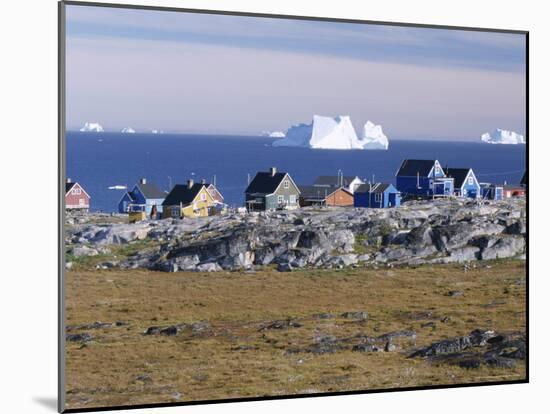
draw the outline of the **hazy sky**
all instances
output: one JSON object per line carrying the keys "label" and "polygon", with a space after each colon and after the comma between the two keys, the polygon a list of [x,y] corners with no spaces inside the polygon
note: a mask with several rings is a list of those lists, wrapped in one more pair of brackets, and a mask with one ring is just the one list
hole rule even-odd
{"label": "hazy sky", "polygon": [[381,124],[389,138],[409,138],[478,140],[480,134],[498,127],[525,133],[525,35],[342,23],[212,15],[78,6],[67,6],[67,127],[76,130],[87,121],[101,123],[106,130],[117,130],[129,126],[137,130],[162,129],[167,132],[216,133],[256,135],[264,130],[285,130],[292,124],[310,121],[313,115],[350,115],[358,134],[367,120]]}

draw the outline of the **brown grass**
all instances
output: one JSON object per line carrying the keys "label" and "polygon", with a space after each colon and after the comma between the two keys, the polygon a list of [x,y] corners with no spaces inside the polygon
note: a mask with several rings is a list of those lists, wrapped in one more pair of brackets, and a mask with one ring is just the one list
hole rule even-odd
{"label": "brown grass", "polygon": [[[466,369],[407,358],[408,352],[364,353],[345,351],[321,355],[306,353],[288,354],[286,349],[310,345],[317,334],[328,334],[342,339],[358,334],[377,335],[399,329],[413,329],[418,333],[415,346],[422,346],[441,339],[467,334],[475,328],[489,328],[499,331],[525,330],[525,262],[503,261],[464,272],[462,267],[453,265],[395,269],[316,270],[282,273],[267,269],[256,273],[163,273],[140,270],[88,270],[81,268],[67,273],[67,325],[126,320],[128,326],[86,331],[94,336],[94,340],[86,345],[67,343],[67,396],[68,408],[169,402],[418,386],[525,379],[525,365],[520,363],[515,369],[492,368]],[[186,332],[174,337],[142,335],[147,326],[206,321],[212,326],[207,333],[194,335]],[[367,311],[370,317],[367,323],[338,318],[320,320],[312,315],[322,312],[339,314],[346,311]],[[285,318],[294,318],[304,326],[285,330],[258,331],[265,322]],[[444,295],[451,290],[462,290],[464,296],[452,297]],[[247,350],[234,350],[243,345],[254,347]],[[436,326],[421,326],[431,320]],[[449,322],[441,322],[442,317],[450,317]],[[431,312],[433,316],[419,315],[423,312]]]}

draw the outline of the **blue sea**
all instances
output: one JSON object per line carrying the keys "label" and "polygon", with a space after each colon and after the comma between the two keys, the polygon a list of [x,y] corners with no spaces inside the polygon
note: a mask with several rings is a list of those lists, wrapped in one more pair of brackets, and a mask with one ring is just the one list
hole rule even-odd
{"label": "blue sea", "polygon": [[493,145],[470,142],[420,141],[392,140],[388,151],[334,150],[319,150],[270,146],[274,139],[258,137],[199,135],[97,133],[68,132],[66,142],[66,162],[67,176],[82,184],[91,197],[91,209],[97,211],[114,212],[124,190],[109,190],[108,186],[125,185],[131,188],[143,176],[163,190],[169,190],[171,185],[185,182],[190,178],[197,180],[204,178],[211,183],[216,175],[217,185],[230,206],[241,206],[244,202],[244,190],[247,185],[248,174],[252,179],[256,171],[264,171],[274,165],[280,170],[289,172],[297,184],[311,184],[318,175],[336,175],[339,169],[346,175],[357,175],[364,178],[395,183],[395,174],[403,159],[438,159],[444,167],[472,167],[480,182],[507,183],[519,183],[526,164],[526,145]]}

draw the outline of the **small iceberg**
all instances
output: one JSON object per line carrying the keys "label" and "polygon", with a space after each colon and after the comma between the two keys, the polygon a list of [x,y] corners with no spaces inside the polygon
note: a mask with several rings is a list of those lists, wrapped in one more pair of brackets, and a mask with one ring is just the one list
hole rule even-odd
{"label": "small iceberg", "polygon": [[126,190],[127,188],[127,186],[125,185],[116,185],[112,186],[109,186],[108,189],[111,190]]}
{"label": "small iceberg", "polygon": [[102,126],[98,123],[92,122],[86,122],[82,128],[80,128],[80,131],[83,132],[104,132],[104,130]]}
{"label": "small iceberg", "polygon": [[129,133],[133,134],[137,132],[132,128],[130,127],[126,127],[121,130],[121,133]]}
{"label": "small iceberg", "polygon": [[261,136],[263,136],[273,138],[283,138],[285,137],[285,133],[281,131],[272,131],[274,132],[266,131],[262,131]]}
{"label": "small iceberg", "polygon": [[492,133],[485,133],[481,135],[481,141],[485,143],[494,144],[505,144],[510,145],[525,144],[526,142],[524,136],[513,131],[504,130],[496,128]]}

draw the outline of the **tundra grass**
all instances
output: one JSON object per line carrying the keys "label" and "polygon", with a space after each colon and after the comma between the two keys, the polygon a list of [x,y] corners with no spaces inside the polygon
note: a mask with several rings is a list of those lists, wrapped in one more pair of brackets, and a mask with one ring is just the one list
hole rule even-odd
{"label": "tundra grass", "polygon": [[[444,339],[467,334],[478,327],[506,332],[525,331],[526,274],[524,261],[502,261],[480,264],[466,271],[463,266],[452,265],[420,266],[416,268],[315,270],[281,273],[269,268],[253,273],[240,272],[200,273],[165,273],[142,270],[97,270],[84,265],[67,272],[67,325],[122,321],[128,325],[82,331],[94,336],[87,344],[66,342],[66,391],[68,408],[87,408],[111,405],[123,405],[267,396],[434,385],[471,383],[525,379],[525,363],[520,360],[515,368],[482,367],[477,369],[468,369],[408,358],[411,350]],[[289,349],[309,346],[320,335],[348,338],[360,334],[375,336],[401,329],[414,329],[417,333],[416,343],[409,343],[396,352],[364,353],[346,350],[329,354],[289,353]],[[142,334],[148,327],[207,321],[211,329],[197,334],[183,333],[177,336],[149,336]],[[284,330],[261,330],[267,322],[288,318],[296,320],[303,326]],[[345,319],[339,316],[348,311],[366,311],[369,315],[367,322]],[[447,296],[448,291],[462,291],[463,296]],[[319,313],[333,313],[333,318],[321,319]]]}

